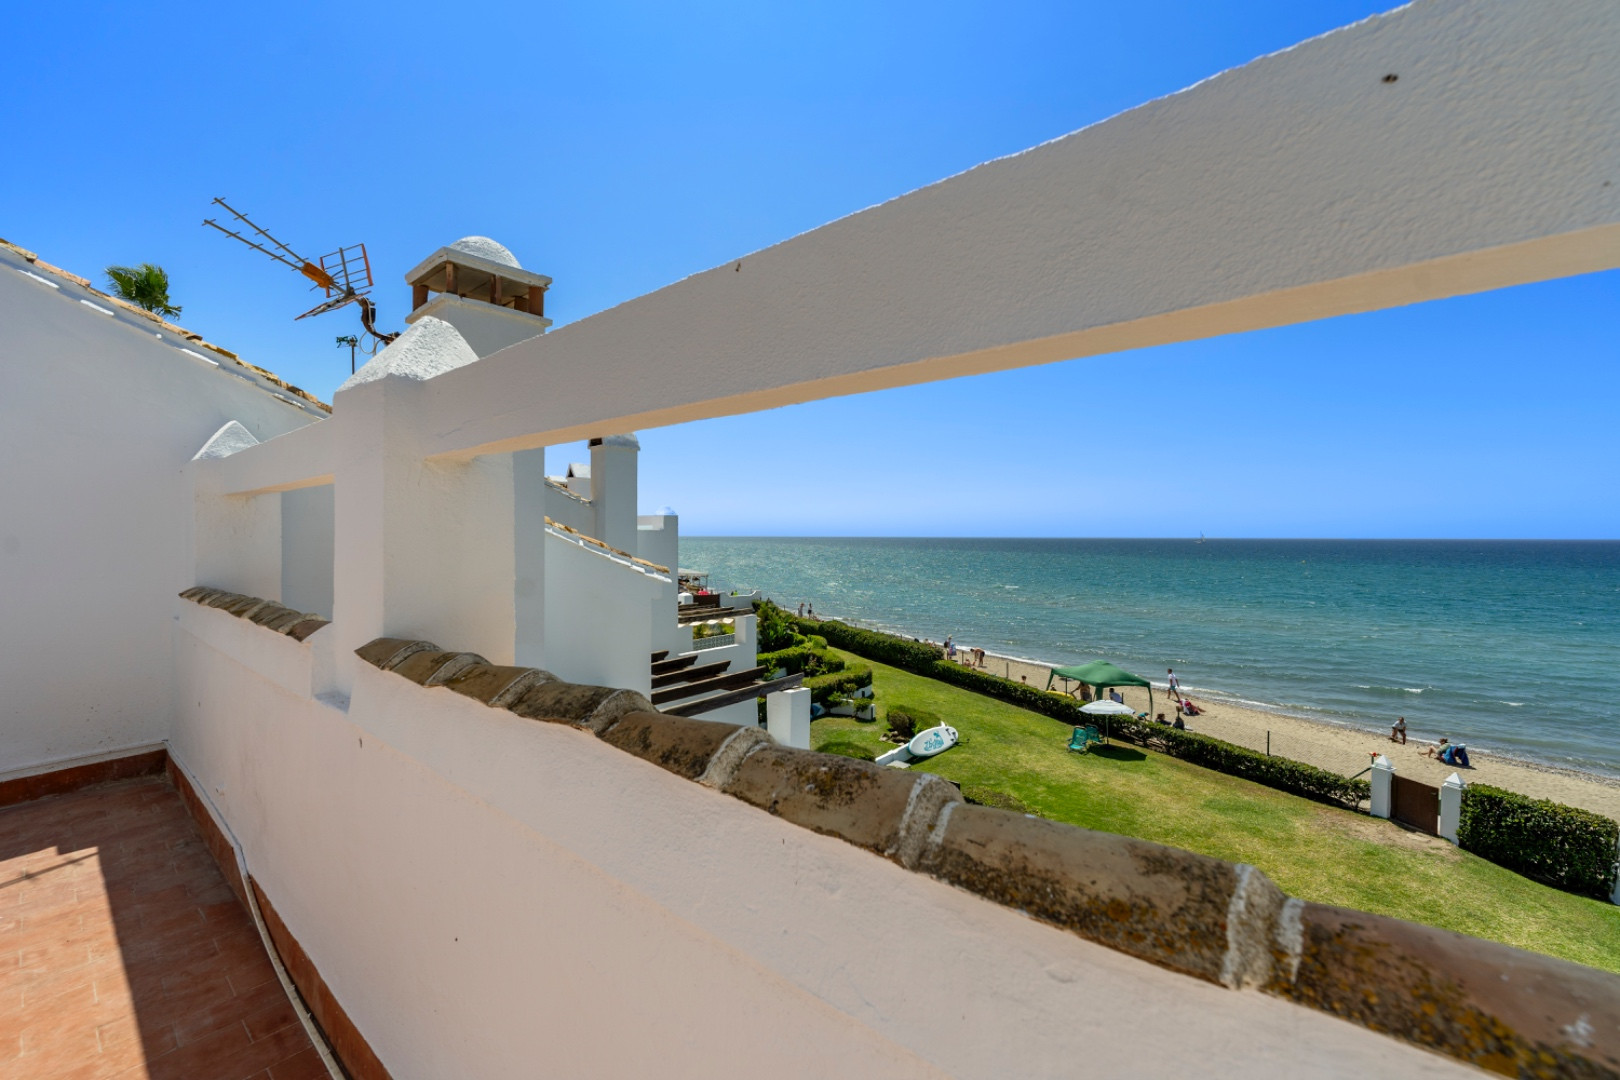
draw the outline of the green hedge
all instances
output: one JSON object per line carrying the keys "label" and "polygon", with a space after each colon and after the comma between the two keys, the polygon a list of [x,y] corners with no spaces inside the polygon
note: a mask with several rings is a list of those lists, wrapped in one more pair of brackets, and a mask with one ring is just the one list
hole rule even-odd
{"label": "green hedge", "polygon": [[811,676],[836,672],[844,669],[847,663],[843,658],[826,651],[824,647],[819,649],[807,644],[756,655],[756,664],[772,671],[781,668],[788,674],[805,673]]}
{"label": "green hedge", "polygon": [[1459,847],[1532,879],[1574,893],[1610,900],[1616,883],[1616,855],[1620,824],[1602,815],[1544,800],[1538,800],[1487,785],[1471,784],[1464,788],[1458,831]]}
{"label": "green hedge", "polygon": [[[1108,717],[1108,735],[1152,748],[1173,757],[1311,799],[1354,806],[1371,795],[1369,781],[1353,779],[1303,763],[1267,755],[1204,735],[1129,717]],[[1080,703],[1067,695],[1047,691],[944,660],[941,648],[888,634],[851,627],[840,622],[795,620],[800,632],[823,635],[830,644],[869,659],[942,681],[1057,719],[1070,726],[1095,725],[1095,719],[1080,712]]]}
{"label": "green hedge", "polygon": [[887,634],[855,628],[838,621],[817,622],[796,618],[795,623],[801,633],[819,636],[832,646],[856,653],[866,658],[925,675],[929,666],[943,659],[943,648]]}
{"label": "green hedge", "polygon": [[853,664],[840,671],[806,678],[802,684],[811,690],[813,703],[825,705],[832,696],[847,696],[860,689],[870,686],[873,680],[873,671],[869,666],[862,664]]}

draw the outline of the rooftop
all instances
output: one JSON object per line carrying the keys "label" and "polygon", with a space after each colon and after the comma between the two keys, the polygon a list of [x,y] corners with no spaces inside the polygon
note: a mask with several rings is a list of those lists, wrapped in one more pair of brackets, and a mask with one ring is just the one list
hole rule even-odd
{"label": "rooftop", "polygon": [[[156,333],[159,339],[169,334],[169,343],[236,377],[242,378],[289,405],[320,416],[329,415],[332,406],[271,372],[241,359],[236,353],[207,341],[201,335],[171,322],[130,302],[97,289],[85,278],[41,260],[37,253],[0,237],[0,263],[52,289],[67,289],[66,294],[107,315],[130,322],[138,328]],[[207,351],[208,355],[196,352],[196,347]]]}
{"label": "rooftop", "polygon": [[251,918],[216,867],[180,797],[161,776],[148,776],[0,809],[0,1038],[0,1074],[20,1076],[227,1078],[246,1080],[307,1080],[328,1075],[279,982]]}

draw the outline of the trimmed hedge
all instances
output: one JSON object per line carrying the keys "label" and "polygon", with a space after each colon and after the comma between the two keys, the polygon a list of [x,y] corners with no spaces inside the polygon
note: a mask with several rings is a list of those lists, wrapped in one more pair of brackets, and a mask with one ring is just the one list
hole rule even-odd
{"label": "trimmed hedge", "polygon": [[856,628],[837,621],[816,622],[796,618],[795,623],[801,633],[819,636],[832,646],[856,653],[866,658],[925,675],[927,666],[943,659],[943,648],[883,633]]}
{"label": "trimmed hedge", "polygon": [[[1353,779],[1307,764],[1267,755],[1204,735],[1130,717],[1108,717],[1108,734],[1198,765],[1318,801],[1354,806],[1371,795],[1368,780]],[[1067,695],[1049,692],[944,660],[942,648],[875,631],[859,629],[837,621],[817,622],[794,620],[801,633],[815,633],[825,637],[830,644],[863,657],[967,689],[1058,720],[1071,727],[1095,724],[1095,719],[1080,712],[1080,704]]]}
{"label": "trimmed hedge", "polygon": [[756,665],[764,667],[770,672],[780,668],[789,674],[803,672],[811,676],[842,671],[847,665],[843,658],[811,645],[799,645],[773,652],[757,654]]}
{"label": "trimmed hedge", "polygon": [[870,686],[873,680],[873,671],[869,666],[862,664],[853,664],[840,671],[809,677],[804,680],[803,685],[811,690],[813,703],[825,705],[832,696],[847,696],[860,689]]}
{"label": "trimmed hedge", "polygon": [[1568,891],[1607,901],[1612,897],[1616,881],[1617,844],[1620,840],[1620,824],[1602,815],[1544,800],[1538,800],[1487,785],[1471,784],[1464,787],[1458,831],[1459,847],[1534,880]]}

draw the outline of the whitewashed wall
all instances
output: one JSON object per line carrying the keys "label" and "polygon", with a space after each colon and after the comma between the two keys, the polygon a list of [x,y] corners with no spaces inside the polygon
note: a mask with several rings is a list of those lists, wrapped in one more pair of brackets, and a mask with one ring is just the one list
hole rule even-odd
{"label": "whitewashed wall", "polygon": [[349,700],[323,703],[295,690],[300,679],[317,682],[319,632],[305,645],[178,599],[177,672],[185,688],[171,749],[221,811],[245,851],[248,866],[381,1059],[398,1080],[536,1077],[1011,1077],[1257,1077],[1475,1076],[1461,1066],[1279,1000],[1201,983],[1101,948],[672,775],[566,726],[535,723],[362,665]]}
{"label": "whitewashed wall", "polygon": [[192,489],[183,466],[226,420],[236,419],[262,440],[315,421],[315,416],[208,362],[209,352],[125,311],[109,315],[78,301],[91,295],[64,278],[55,290],[22,273],[22,260],[0,260],[0,772],[162,740],[172,717],[172,669],[167,628],[176,592],[195,583],[189,561]]}
{"label": "whitewashed wall", "polygon": [[595,547],[555,533],[547,533],[545,551],[545,631],[544,668],[571,682],[633,689],[645,694],[650,690],[650,656],[654,648],[654,620],[666,606],[673,623],[673,581],[643,572]]}

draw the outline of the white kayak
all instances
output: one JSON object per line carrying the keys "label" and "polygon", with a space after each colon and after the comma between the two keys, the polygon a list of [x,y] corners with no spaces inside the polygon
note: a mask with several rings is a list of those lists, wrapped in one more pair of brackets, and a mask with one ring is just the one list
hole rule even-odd
{"label": "white kayak", "polygon": [[905,747],[913,758],[925,758],[934,756],[956,745],[959,740],[958,732],[950,726],[942,724],[918,733]]}

